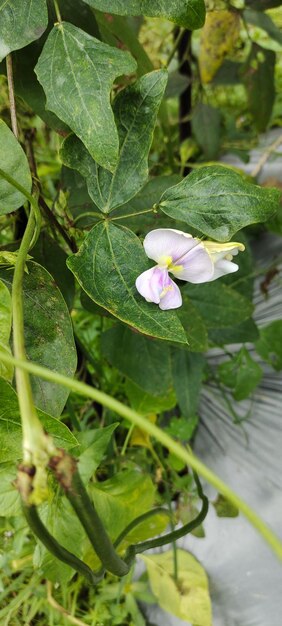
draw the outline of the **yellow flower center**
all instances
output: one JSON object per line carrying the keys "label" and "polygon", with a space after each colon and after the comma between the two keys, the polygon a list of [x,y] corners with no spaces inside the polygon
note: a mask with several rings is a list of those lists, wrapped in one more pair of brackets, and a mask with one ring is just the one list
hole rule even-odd
{"label": "yellow flower center", "polygon": [[167,271],[177,272],[181,271],[183,268],[183,266],[181,265],[175,265],[173,264],[173,260],[171,256],[166,256],[164,255],[160,257],[158,261],[158,266],[161,268],[166,268],[169,270]]}

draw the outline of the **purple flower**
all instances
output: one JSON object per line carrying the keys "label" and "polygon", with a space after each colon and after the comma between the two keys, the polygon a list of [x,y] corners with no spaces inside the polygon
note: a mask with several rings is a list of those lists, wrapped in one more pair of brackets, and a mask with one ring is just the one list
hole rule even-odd
{"label": "purple flower", "polygon": [[203,241],[181,231],[170,229],[157,229],[148,233],[144,241],[144,249],[149,258],[156,261],[157,265],[139,275],[136,281],[136,287],[138,291],[147,301],[158,304],[161,309],[165,310],[181,307],[182,299],[179,288],[169,276],[169,271],[177,278],[194,284],[208,282],[238,270],[238,265],[232,262],[233,257],[245,249],[244,244],[232,242],[224,244],[209,241]]}

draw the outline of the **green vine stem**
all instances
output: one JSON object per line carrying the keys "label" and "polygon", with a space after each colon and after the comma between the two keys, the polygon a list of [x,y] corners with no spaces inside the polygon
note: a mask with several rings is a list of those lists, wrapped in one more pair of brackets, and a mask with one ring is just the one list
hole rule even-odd
{"label": "green vine stem", "polygon": [[40,540],[50,553],[52,553],[56,558],[65,563],[74,569],[80,574],[84,576],[92,585],[98,584],[104,575],[104,571],[99,572],[97,574],[90,569],[89,566],[82,561],[72,553],[59,544],[55,538],[51,535],[42,522],[35,506],[28,506],[23,503],[23,511],[28,524],[33,532]]}
{"label": "green vine stem", "polygon": [[165,534],[165,535],[130,546],[127,551],[125,559],[129,564],[132,564],[133,560],[137,554],[141,554],[147,550],[157,548],[172,543],[185,536],[199,526],[204,520],[208,512],[209,504],[208,499],[203,492],[202,487],[196,472],[193,472],[194,479],[196,483],[198,494],[202,502],[202,507],[198,515],[192,520],[178,529]]}
{"label": "green vine stem", "polygon": [[133,520],[127,525],[114,542],[114,547],[118,547],[131,531],[137,526],[141,524],[148,519],[156,515],[162,514],[170,517],[170,511],[162,507],[156,507],[148,511],[139,516]]}
{"label": "green vine stem", "polygon": [[[54,447],[51,441],[44,431],[37,414],[33,399],[30,378],[28,372],[16,367],[15,378],[22,423],[23,439],[23,460],[26,465],[36,468],[32,490],[25,490],[25,484],[18,483],[22,498],[33,503],[40,502],[47,495],[47,486],[46,467],[49,459],[48,455],[54,453]],[[35,212],[32,205],[27,225],[17,256],[12,285],[13,343],[14,353],[17,358],[26,359],[24,340],[24,319],[22,298],[24,271],[29,249],[36,233],[36,219]]]}
{"label": "green vine stem", "polygon": [[128,573],[129,567],[116,553],[113,545],[93,504],[90,499],[77,469],[75,460],[69,455],[62,450],[60,455],[55,456],[50,459],[49,465],[54,472],[57,479],[64,491],[87,535],[99,559],[101,560],[102,566],[116,576],[123,576]]}
{"label": "green vine stem", "polygon": [[245,501],[240,498],[233,490],[191,452],[186,450],[183,446],[171,438],[167,433],[127,406],[103,392],[91,387],[84,383],[67,377],[40,366],[34,363],[12,357],[1,351],[0,358],[4,363],[8,363],[29,372],[42,378],[61,385],[85,397],[90,398],[115,412],[156,439],[172,453],[195,471],[230,501],[249,521],[269,545],[277,556],[282,560],[282,543],[275,534]]}

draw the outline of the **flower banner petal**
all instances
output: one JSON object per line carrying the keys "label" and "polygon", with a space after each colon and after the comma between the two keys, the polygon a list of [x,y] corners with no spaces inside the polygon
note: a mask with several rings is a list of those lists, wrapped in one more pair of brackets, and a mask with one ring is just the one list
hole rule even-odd
{"label": "flower banner petal", "polygon": [[143,243],[146,254],[149,258],[159,263],[171,257],[171,262],[177,262],[177,260],[188,252],[195,246],[197,245],[197,240],[193,238],[190,234],[177,230],[165,228],[150,231],[146,236]]}

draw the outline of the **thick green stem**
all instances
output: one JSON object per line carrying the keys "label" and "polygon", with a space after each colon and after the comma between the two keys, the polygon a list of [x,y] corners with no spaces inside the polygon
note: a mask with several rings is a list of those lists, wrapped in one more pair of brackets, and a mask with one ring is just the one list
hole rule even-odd
{"label": "thick green stem", "polygon": [[241,499],[238,495],[211,470],[195,456],[192,452],[188,451],[180,444],[174,440],[164,431],[148,420],[120,402],[104,393],[79,381],[68,378],[62,375],[30,362],[14,358],[7,354],[1,351],[0,358],[4,363],[9,363],[40,377],[63,386],[83,396],[94,400],[120,415],[136,426],[137,426],[156,439],[165,447],[178,458],[193,469],[209,483],[212,485],[234,505],[249,521],[271,547],[277,556],[282,560],[282,543],[279,539],[273,532],[245,501]]}
{"label": "thick green stem", "polygon": [[[27,498],[31,497],[30,504],[39,502],[46,497],[46,474],[45,470],[48,459],[48,454],[54,452],[54,447],[51,441],[45,434],[37,414],[32,395],[29,373],[20,368],[16,368],[15,377],[22,423],[23,437],[23,459],[25,464],[37,467],[32,492],[25,494]],[[23,286],[25,266],[29,250],[36,239],[40,217],[40,212],[35,198],[13,178],[0,168],[0,176],[24,195],[30,203],[31,207],[28,221],[17,256],[14,273],[12,287],[13,340],[15,358],[26,359],[24,340]],[[24,492],[25,485],[21,486],[19,480],[19,489]]]}
{"label": "thick green stem", "polygon": [[[23,437],[23,458],[24,462],[37,468],[34,487],[33,498],[40,500],[44,495],[45,488],[44,483],[44,467],[46,466],[48,459],[47,453],[48,441],[38,417],[33,400],[30,378],[28,372],[16,367],[15,378],[22,423]],[[30,214],[25,232],[21,243],[16,262],[12,286],[13,339],[14,350],[15,358],[26,359],[24,340],[23,289],[23,282],[25,266],[29,249],[33,238],[36,227],[36,221],[33,208],[31,208]]]}

